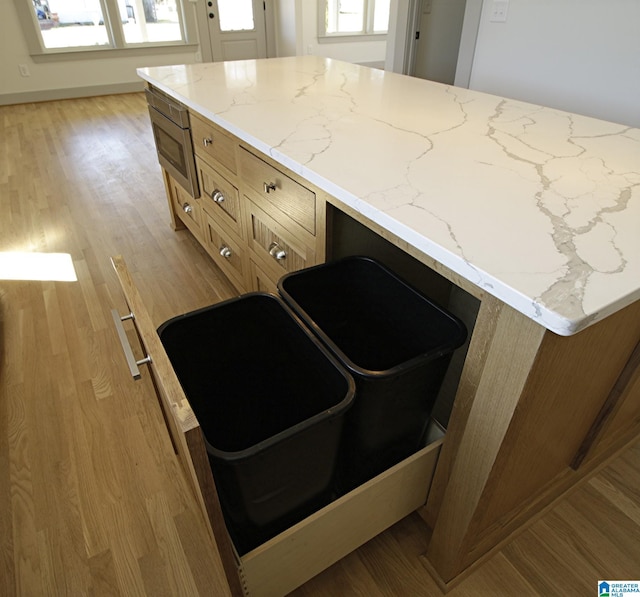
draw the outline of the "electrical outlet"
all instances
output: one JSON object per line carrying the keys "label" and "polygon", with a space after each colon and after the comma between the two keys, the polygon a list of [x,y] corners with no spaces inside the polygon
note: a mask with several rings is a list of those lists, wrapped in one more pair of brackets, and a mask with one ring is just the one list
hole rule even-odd
{"label": "electrical outlet", "polygon": [[507,22],[507,17],[508,7],[509,3],[508,0],[493,0],[490,16],[490,22]]}
{"label": "electrical outlet", "polygon": [[19,69],[21,76],[25,77],[29,77],[30,76],[30,72],[27,65],[25,64],[19,64]]}

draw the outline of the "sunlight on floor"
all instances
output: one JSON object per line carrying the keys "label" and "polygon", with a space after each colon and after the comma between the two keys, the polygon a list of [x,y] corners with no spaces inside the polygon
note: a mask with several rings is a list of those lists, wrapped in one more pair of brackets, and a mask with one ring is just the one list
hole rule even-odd
{"label": "sunlight on floor", "polygon": [[15,252],[0,252],[0,279],[9,280],[71,281],[78,281],[70,253],[53,253]]}

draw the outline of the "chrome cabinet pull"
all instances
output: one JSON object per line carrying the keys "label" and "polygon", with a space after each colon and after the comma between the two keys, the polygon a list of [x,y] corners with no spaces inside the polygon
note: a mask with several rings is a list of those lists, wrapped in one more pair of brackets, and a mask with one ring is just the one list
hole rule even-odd
{"label": "chrome cabinet pull", "polygon": [[203,143],[204,147],[207,147],[213,144],[213,139],[210,137],[207,137],[203,138]]}
{"label": "chrome cabinet pull", "polygon": [[215,203],[220,204],[225,201],[225,198],[223,194],[220,190],[216,189],[215,189],[211,194],[212,199]]}
{"label": "chrome cabinet pull", "polygon": [[282,261],[286,258],[287,254],[285,250],[281,248],[277,242],[272,242],[269,247],[269,253],[272,257],[278,261]]}
{"label": "chrome cabinet pull", "polygon": [[193,212],[193,208],[190,204],[185,202],[182,207],[184,212],[187,214],[191,214]]}
{"label": "chrome cabinet pull", "polygon": [[268,183],[267,182],[263,182],[263,184],[264,192],[268,194],[271,192],[276,190],[276,184],[272,182]]}
{"label": "chrome cabinet pull", "polygon": [[228,259],[232,256],[232,252],[230,248],[226,246],[223,246],[220,250],[219,252],[221,256],[227,259]]}
{"label": "chrome cabinet pull", "polygon": [[126,335],[122,321],[135,318],[133,313],[120,317],[116,309],[112,309],[111,312],[118,336],[131,374],[134,380],[140,379],[141,375],[138,366],[151,363],[152,361],[151,357],[147,356],[140,360],[136,360]]}

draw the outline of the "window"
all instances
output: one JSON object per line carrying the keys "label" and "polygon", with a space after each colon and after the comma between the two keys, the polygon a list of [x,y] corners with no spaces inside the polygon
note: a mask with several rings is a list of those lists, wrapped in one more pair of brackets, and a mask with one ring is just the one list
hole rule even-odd
{"label": "window", "polygon": [[187,43],[187,27],[183,12],[182,0],[22,0],[28,3],[32,12],[27,34],[31,39],[30,48],[33,53],[56,53],[62,51],[78,51],[94,49],[122,49],[152,45],[183,45]]}
{"label": "window", "polygon": [[320,11],[319,26],[319,37],[362,35],[371,35],[386,34],[388,29],[390,0],[319,0]]}
{"label": "window", "polygon": [[254,31],[254,20],[252,0],[218,0],[218,19],[220,30],[224,32],[235,31]]}

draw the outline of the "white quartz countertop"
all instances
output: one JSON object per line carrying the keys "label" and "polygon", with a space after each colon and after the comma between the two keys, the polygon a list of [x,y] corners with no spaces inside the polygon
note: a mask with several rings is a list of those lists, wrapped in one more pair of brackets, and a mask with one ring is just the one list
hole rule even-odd
{"label": "white quartz countertop", "polygon": [[453,271],[559,335],[570,335],[640,299],[640,130],[499,97],[319,57],[300,57],[145,68],[138,70],[139,76],[271,157]]}

